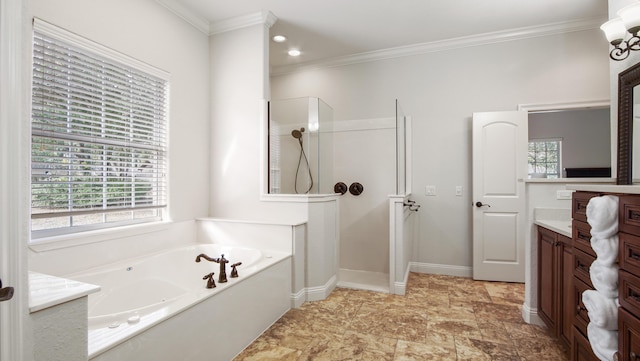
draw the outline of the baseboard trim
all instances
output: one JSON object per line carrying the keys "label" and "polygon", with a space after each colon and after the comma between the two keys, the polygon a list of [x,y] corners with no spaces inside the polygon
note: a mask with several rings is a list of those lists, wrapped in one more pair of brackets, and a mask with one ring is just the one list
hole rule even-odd
{"label": "baseboard trim", "polygon": [[437,274],[471,278],[473,274],[471,267],[428,263],[410,262],[410,270],[413,272],[431,274]]}
{"label": "baseboard trim", "polygon": [[302,289],[296,293],[292,293],[290,296],[291,304],[291,308],[299,308],[306,300],[306,291],[304,288]]}
{"label": "baseboard trim", "polygon": [[306,301],[318,301],[326,299],[336,286],[337,284],[337,276],[335,275],[329,279],[325,285],[321,286],[306,288],[304,289],[306,296]]}
{"label": "baseboard trim", "polygon": [[401,282],[394,282],[394,288],[391,293],[398,295],[405,295],[406,293],[406,287],[408,283],[409,273],[410,275],[411,270],[411,266],[409,265],[406,269],[404,277],[404,280]]}
{"label": "baseboard trim", "polygon": [[530,308],[526,303],[522,305],[522,317],[525,322],[529,324],[537,325],[541,326],[545,326],[545,324],[538,314],[538,313],[537,309],[531,308]]}

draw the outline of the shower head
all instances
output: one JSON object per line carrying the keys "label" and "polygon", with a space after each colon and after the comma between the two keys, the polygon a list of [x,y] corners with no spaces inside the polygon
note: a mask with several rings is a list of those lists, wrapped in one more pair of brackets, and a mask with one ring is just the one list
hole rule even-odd
{"label": "shower head", "polygon": [[295,129],[291,131],[291,135],[296,139],[300,139],[302,138],[302,134],[305,130],[305,128],[301,128],[298,130],[299,129]]}

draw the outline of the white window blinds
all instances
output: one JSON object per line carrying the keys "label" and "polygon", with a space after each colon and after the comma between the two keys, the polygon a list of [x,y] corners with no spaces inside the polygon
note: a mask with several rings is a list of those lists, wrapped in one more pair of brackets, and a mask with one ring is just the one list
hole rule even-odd
{"label": "white window blinds", "polygon": [[127,57],[37,20],[34,24],[33,53],[31,185],[31,214],[33,236],[50,235],[161,219],[162,209],[167,203],[166,161],[167,155],[166,135],[167,119],[168,80],[135,68],[137,61],[131,60],[132,65],[126,63]]}

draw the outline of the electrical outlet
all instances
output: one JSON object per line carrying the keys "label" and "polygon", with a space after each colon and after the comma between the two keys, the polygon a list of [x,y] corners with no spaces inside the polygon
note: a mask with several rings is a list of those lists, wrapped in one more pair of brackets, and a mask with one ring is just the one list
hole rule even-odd
{"label": "electrical outlet", "polygon": [[570,200],[572,197],[572,190],[557,190],[556,195],[556,199],[561,200]]}
{"label": "electrical outlet", "polygon": [[428,196],[435,196],[436,194],[436,187],[431,185],[429,185],[425,187],[425,195]]}
{"label": "electrical outlet", "polygon": [[463,187],[461,186],[456,186],[455,191],[455,195],[459,197],[463,195]]}

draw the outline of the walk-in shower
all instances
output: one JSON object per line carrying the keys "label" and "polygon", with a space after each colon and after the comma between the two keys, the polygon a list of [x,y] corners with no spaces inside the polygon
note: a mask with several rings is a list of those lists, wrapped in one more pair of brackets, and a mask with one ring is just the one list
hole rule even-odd
{"label": "walk-in shower", "polygon": [[[333,110],[319,98],[299,98],[293,99],[270,101],[268,129],[269,155],[269,194],[301,194],[342,194],[338,203],[338,245],[336,254],[338,266],[337,285],[386,292],[396,291],[394,284],[403,282],[412,249],[408,246],[398,248],[392,243],[390,233],[408,235],[394,238],[405,242],[400,245],[410,244],[409,232],[395,232],[396,228],[402,230],[405,224],[401,222],[391,227],[390,196],[398,200],[400,216],[404,214],[403,200],[411,193],[410,180],[410,126],[399,104],[389,102],[389,113],[381,117],[361,119],[333,119]],[[344,184],[344,191],[333,185]]]}
{"label": "walk-in shower", "polygon": [[333,194],[333,147],[332,136],[333,110],[319,98],[306,97],[281,100],[273,100],[269,102],[268,141],[269,160],[268,189],[270,194]]}

